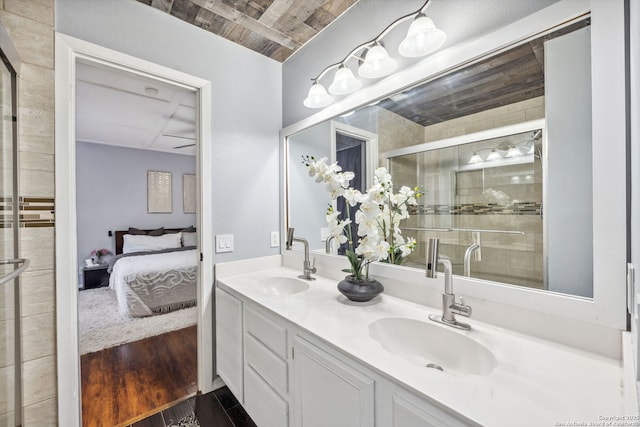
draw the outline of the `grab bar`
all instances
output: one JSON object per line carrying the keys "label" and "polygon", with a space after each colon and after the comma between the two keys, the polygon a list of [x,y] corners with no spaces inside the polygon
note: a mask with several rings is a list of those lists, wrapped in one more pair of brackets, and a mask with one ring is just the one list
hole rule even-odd
{"label": "grab bar", "polygon": [[18,276],[27,269],[30,263],[29,259],[11,259],[7,260],[1,260],[0,265],[15,264],[23,264],[12,272],[0,278],[0,285],[8,282]]}
{"label": "grab bar", "polygon": [[454,231],[474,232],[489,233],[508,234],[523,235],[526,233],[522,231],[502,230],[478,229],[456,228],[431,228],[409,227],[402,227],[402,230],[427,231],[449,232]]}

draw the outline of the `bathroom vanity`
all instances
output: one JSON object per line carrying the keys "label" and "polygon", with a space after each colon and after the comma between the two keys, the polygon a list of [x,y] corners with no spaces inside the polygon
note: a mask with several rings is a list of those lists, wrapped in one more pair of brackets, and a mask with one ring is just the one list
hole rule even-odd
{"label": "bathroom vanity", "polygon": [[457,330],[428,320],[428,315],[438,313],[437,309],[398,298],[384,293],[368,303],[353,303],[338,293],[335,279],[318,276],[312,283],[298,278],[300,271],[281,265],[280,256],[217,265],[216,303],[217,368],[220,376],[259,426],[461,426],[476,425],[499,426],[539,426],[570,422],[599,422],[608,417],[624,415],[623,369],[619,360],[558,344],[470,319],[471,331]]}

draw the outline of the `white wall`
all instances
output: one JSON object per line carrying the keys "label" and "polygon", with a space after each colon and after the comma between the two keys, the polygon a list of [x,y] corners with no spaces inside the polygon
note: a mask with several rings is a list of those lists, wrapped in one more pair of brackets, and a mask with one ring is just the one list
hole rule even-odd
{"label": "white wall", "polygon": [[[183,209],[183,174],[195,174],[196,164],[196,157],[190,156],[88,143],[78,141],[76,154],[77,162],[77,217],[78,267],[82,269],[83,263],[93,249],[106,248],[115,252],[115,237],[108,237],[108,231],[125,230],[131,227],[149,229],[162,227],[169,228],[180,228],[196,225],[196,214],[184,214]],[[147,170],[172,172],[172,214],[147,213]]]}
{"label": "white wall", "polygon": [[281,126],[281,64],[141,3],[131,0],[57,0],[55,4],[55,30],[68,35],[209,80],[212,84],[212,182],[202,184],[211,188],[213,199],[213,234],[235,234],[235,252],[214,255],[214,262],[256,257],[279,253],[279,248],[270,248],[270,231],[279,230],[278,176],[278,132]]}

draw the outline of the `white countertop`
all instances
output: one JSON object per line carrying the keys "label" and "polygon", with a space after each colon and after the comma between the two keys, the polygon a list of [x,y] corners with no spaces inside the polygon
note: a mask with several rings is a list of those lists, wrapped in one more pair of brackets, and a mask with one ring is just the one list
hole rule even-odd
{"label": "white countertop", "polygon": [[585,425],[604,425],[606,417],[619,417],[624,415],[621,361],[608,358],[493,326],[470,318],[460,318],[472,325],[472,331],[460,331],[443,326],[473,339],[491,351],[497,360],[497,366],[487,376],[461,375],[422,368],[397,355],[388,352],[370,336],[368,327],[371,322],[386,317],[401,317],[429,322],[428,315],[433,313],[440,314],[437,310],[383,294],[369,303],[351,303],[336,290],[337,281],[316,276],[317,280],[309,282],[310,289],[296,294],[276,296],[260,292],[261,280],[267,277],[297,277],[300,271],[280,266],[246,274],[235,275],[218,279],[219,286],[241,297],[252,301],[343,351],[370,368],[413,390],[419,395],[435,401],[483,425],[490,426],[534,426]]}

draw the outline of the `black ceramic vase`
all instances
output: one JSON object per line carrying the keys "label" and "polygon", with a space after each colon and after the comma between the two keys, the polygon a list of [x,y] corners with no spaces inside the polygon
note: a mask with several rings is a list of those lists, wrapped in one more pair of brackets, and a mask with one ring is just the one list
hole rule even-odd
{"label": "black ceramic vase", "polygon": [[340,281],[337,286],[338,290],[350,300],[357,302],[366,302],[383,292],[384,288],[381,283],[374,279],[365,280],[363,279],[358,280],[351,276],[347,276],[344,280]]}

